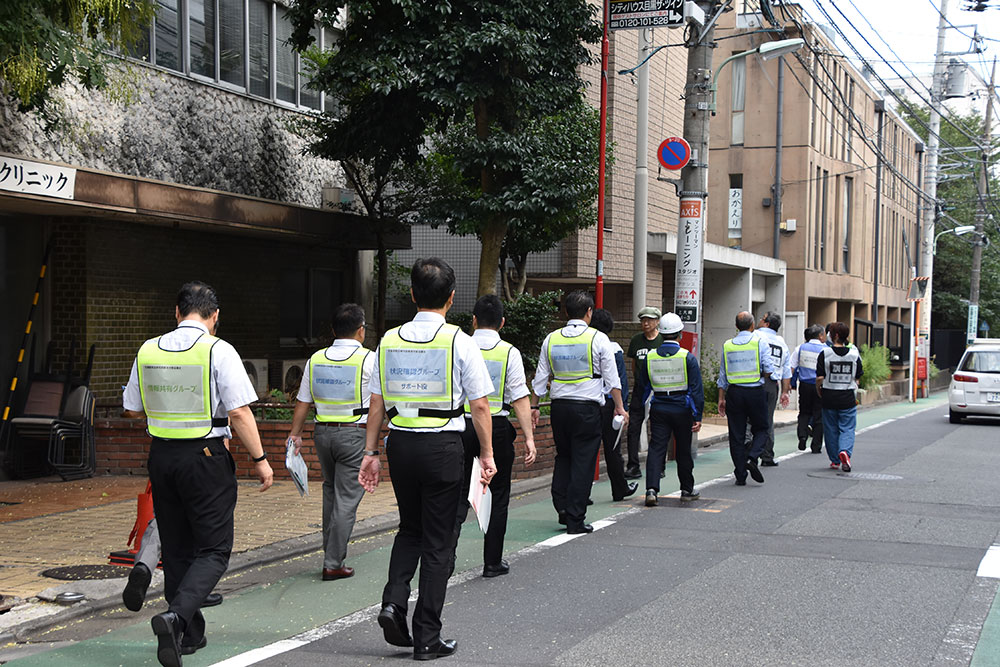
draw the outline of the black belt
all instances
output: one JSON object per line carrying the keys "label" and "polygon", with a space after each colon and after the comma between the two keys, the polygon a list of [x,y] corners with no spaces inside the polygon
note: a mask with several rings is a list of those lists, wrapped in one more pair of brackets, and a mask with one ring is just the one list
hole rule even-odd
{"label": "black belt", "polygon": [[654,396],[659,398],[665,397],[681,395],[686,395],[689,391],[686,389],[680,389],[682,390],[677,390],[662,392],[654,392]]}
{"label": "black belt", "polygon": [[[424,408],[419,408],[417,413],[418,417],[449,418],[462,417],[465,414],[464,407],[459,408],[448,410]],[[387,411],[387,416],[390,420],[399,415],[398,409],[394,406]]]}
{"label": "black belt", "polygon": [[367,429],[367,424],[360,423],[354,422],[317,422],[315,427],[347,427],[352,428]]}
{"label": "black belt", "polygon": [[579,399],[561,398],[556,399],[552,399],[551,402],[553,405],[563,403],[568,404],[591,405],[595,405],[600,406],[599,402],[595,400]]}

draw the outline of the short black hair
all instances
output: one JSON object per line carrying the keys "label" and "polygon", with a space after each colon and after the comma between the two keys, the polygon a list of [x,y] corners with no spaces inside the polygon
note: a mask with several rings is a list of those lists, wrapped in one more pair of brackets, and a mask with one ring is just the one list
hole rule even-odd
{"label": "short black hair", "polygon": [[177,308],[183,318],[194,312],[206,319],[212,316],[219,308],[219,301],[214,289],[206,283],[199,281],[191,281],[184,284],[178,293],[177,300]]}
{"label": "short black hair", "polygon": [[610,335],[615,325],[613,317],[609,311],[602,308],[594,309],[590,325],[599,331],[607,335]]}
{"label": "short black hair", "polygon": [[567,294],[564,299],[564,304],[569,318],[574,319],[581,319],[586,315],[587,311],[594,307],[594,299],[588,292],[581,290],[576,290]]}
{"label": "short black hair", "polygon": [[848,341],[850,331],[848,326],[844,323],[840,322],[832,322],[828,327],[829,334],[839,342],[844,343]]}
{"label": "short black hair", "polygon": [[818,324],[814,324],[804,329],[804,337],[807,342],[811,340],[819,337],[824,332],[824,328]]}
{"label": "short black hair", "polygon": [[763,318],[766,322],[769,328],[774,331],[777,332],[782,323],[781,315],[772,311],[768,311]]}
{"label": "short black hair", "polygon": [[738,313],[735,319],[735,324],[738,331],[746,331],[751,329],[754,323],[754,319],[752,315],[745,311]]}
{"label": "short black hair", "polygon": [[503,321],[504,315],[504,309],[503,304],[499,297],[493,294],[487,294],[478,299],[473,308],[473,314],[477,320],[477,324],[480,328],[499,329]]}
{"label": "short black hair", "polygon": [[332,318],[332,325],[335,337],[344,338],[352,337],[359,327],[365,325],[365,314],[364,310],[360,305],[352,303],[345,303],[338,306],[334,311]]}
{"label": "short black hair", "polygon": [[454,272],[448,263],[436,257],[418,259],[414,264],[411,271],[411,285],[413,292],[413,297],[418,308],[433,309],[439,309],[444,307],[455,288],[456,281]]}

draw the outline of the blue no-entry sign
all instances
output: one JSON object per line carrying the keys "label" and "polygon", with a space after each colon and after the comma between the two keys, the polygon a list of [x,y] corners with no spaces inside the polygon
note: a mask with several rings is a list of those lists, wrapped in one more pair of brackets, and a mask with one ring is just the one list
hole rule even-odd
{"label": "blue no-entry sign", "polygon": [[663,141],[660,145],[657,152],[657,156],[660,163],[665,169],[672,170],[678,170],[687,165],[691,157],[691,148],[689,144],[685,139],[678,137],[670,137]]}

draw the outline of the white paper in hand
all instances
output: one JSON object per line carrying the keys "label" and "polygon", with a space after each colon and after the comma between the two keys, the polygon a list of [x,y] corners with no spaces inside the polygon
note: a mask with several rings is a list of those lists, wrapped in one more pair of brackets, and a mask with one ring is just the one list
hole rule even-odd
{"label": "white paper in hand", "polygon": [[481,531],[485,534],[488,528],[491,514],[492,504],[492,495],[488,486],[484,486],[481,481],[482,471],[479,457],[474,457],[470,481],[470,487],[468,500],[473,509],[476,513]]}
{"label": "white paper in hand", "polygon": [[307,474],[307,467],[302,456],[294,452],[294,442],[289,438],[286,442],[286,453],[285,466],[289,473],[296,488],[302,496],[308,495]]}

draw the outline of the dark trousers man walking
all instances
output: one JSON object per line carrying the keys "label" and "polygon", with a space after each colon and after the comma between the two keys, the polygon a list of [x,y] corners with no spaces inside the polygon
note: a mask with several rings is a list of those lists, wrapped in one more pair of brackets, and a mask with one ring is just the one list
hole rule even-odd
{"label": "dark trousers man walking", "polygon": [[823,440],[822,403],[817,393],[815,383],[800,382],[798,384],[799,409],[797,420],[797,435],[800,450],[805,450],[807,440],[811,433],[812,439],[810,447],[813,453],[821,453]]}
{"label": "dark trousers man walking", "polygon": [[[747,459],[756,460],[761,454],[766,444],[768,426],[766,413],[767,407],[766,395],[762,386],[752,387],[743,387],[739,385],[730,385],[726,393],[726,415],[728,419],[728,425],[730,452],[734,467],[737,484],[744,484],[747,476]],[[745,437],[749,422],[752,438],[748,444]]]}
{"label": "dark trousers man walking", "polygon": [[583,530],[587,503],[590,496],[593,474],[601,444],[601,408],[596,402],[579,400],[554,399],[551,406],[551,423],[556,452],[551,488],[553,504],[560,518],[571,531]]}

